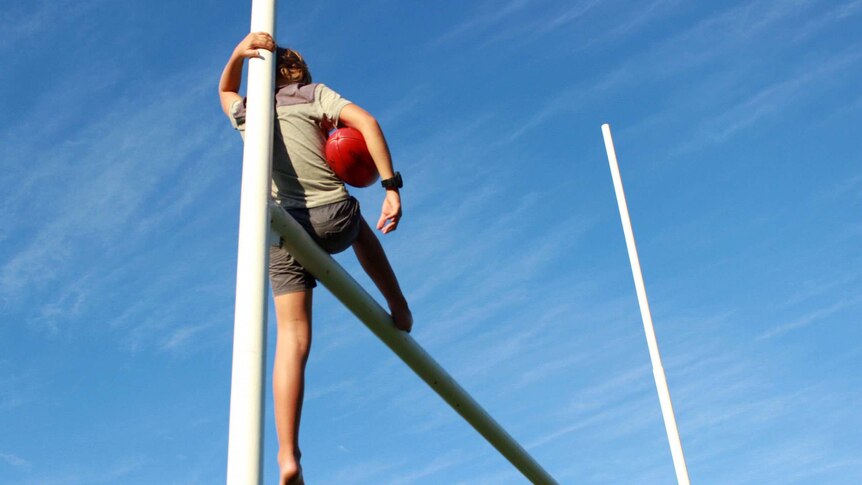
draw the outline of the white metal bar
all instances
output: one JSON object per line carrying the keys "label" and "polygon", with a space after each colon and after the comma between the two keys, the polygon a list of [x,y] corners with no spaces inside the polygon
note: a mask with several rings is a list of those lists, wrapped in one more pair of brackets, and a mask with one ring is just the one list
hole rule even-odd
{"label": "white metal bar", "polygon": [[603,123],[602,128],[603,135],[628,251],[635,286],[640,308],[661,409],[670,446],[678,484],[683,485],[689,485],[689,478],[671,400],[670,394],[661,360],[637,251],[614,146],[609,125]]}
{"label": "white metal bar", "polygon": [[[266,356],[267,282],[266,272],[268,253],[269,216],[268,211],[271,172],[274,98],[274,60],[271,52],[261,48],[262,59],[249,59],[248,72],[246,128],[244,141],[238,246],[236,298],[231,387],[227,479],[227,485],[246,485],[262,483],[262,468],[265,360]],[[252,0],[251,32],[268,32],[275,37],[275,0]]]}
{"label": "white metal bar", "polygon": [[396,329],[389,314],[331,257],[320,248],[293,218],[277,205],[271,205],[272,226],[282,235],[285,247],[300,263],[320,280],[334,295],[458,413],[534,484],[554,484],[558,483],[408,334]]}

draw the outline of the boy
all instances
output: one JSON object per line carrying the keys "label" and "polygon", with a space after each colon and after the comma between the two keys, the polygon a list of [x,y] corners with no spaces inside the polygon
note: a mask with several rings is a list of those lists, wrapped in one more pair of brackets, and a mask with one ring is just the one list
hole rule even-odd
{"label": "boy", "polygon": [[[333,254],[352,246],[360,263],[386,299],[396,327],[408,333],[412,327],[412,315],[394,273],[376,236],[360,214],[358,203],[329,168],[323,155],[327,132],[340,124],[355,128],[362,133],[387,192],[377,226],[385,235],[396,229],[401,218],[400,175],[393,170],[390,152],[378,123],[369,113],[346,100],[324,85],[311,83],[311,75],[302,57],[291,49],[278,48],[270,35],[265,33],[251,33],[237,45],[222,74],[219,86],[221,105],[234,127],[244,134],[245,122],[245,101],[238,93],[245,58],[259,57],[258,48],[276,52],[276,115],[273,148],[273,196],[325,250]],[[279,445],[280,484],[303,484],[298,435],[304,387],[304,373],[311,342],[311,318],[312,290],[316,285],[315,279],[280,245],[270,247],[270,278],[277,318],[277,338],[273,377],[274,408]]]}

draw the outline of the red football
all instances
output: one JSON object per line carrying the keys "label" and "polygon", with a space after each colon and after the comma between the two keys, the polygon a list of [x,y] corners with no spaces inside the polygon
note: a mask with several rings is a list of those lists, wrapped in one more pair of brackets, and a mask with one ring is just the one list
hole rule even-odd
{"label": "red football", "polygon": [[351,186],[360,187],[368,187],[378,179],[378,172],[361,133],[356,129],[347,127],[338,129],[328,138],[325,148],[325,157],[330,167],[340,179]]}

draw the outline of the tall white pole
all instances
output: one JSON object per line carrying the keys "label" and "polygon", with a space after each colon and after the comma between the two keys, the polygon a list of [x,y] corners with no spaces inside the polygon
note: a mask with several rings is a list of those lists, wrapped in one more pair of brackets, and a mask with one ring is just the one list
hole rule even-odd
{"label": "tall white pole", "polygon": [[[264,396],[264,384],[266,353],[267,289],[266,269],[268,256],[269,208],[273,130],[274,90],[274,60],[271,52],[261,49],[262,59],[249,59],[248,71],[246,129],[244,141],[237,267],[237,278],[230,407],[227,485],[262,484],[262,467]],[[275,0],[252,0],[251,32],[268,32],[275,37]]]}
{"label": "tall white pole", "polygon": [[623,228],[646,337],[661,409],[670,446],[678,484],[683,485],[689,485],[689,478],[664,370],[662,364],[648,302],[634,237],[609,124],[602,124],[602,130]]}

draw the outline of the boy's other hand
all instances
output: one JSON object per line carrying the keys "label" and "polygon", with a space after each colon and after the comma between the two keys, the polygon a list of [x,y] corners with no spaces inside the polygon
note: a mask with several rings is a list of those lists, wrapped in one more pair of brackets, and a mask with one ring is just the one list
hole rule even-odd
{"label": "boy's other hand", "polygon": [[265,49],[271,51],[275,50],[276,45],[270,34],[263,32],[254,32],[248,34],[236,47],[234,53],[238,56],[245,58],[263,58],[259,52],[258,49]]}
{"label": "boy's other hand", "polygon": [[396,229],[402,215],[400,195],[397,190],[386,190],[386,196],[383,202],[381,216],[377,224],[377,228],[382,231],[384,235]]}

